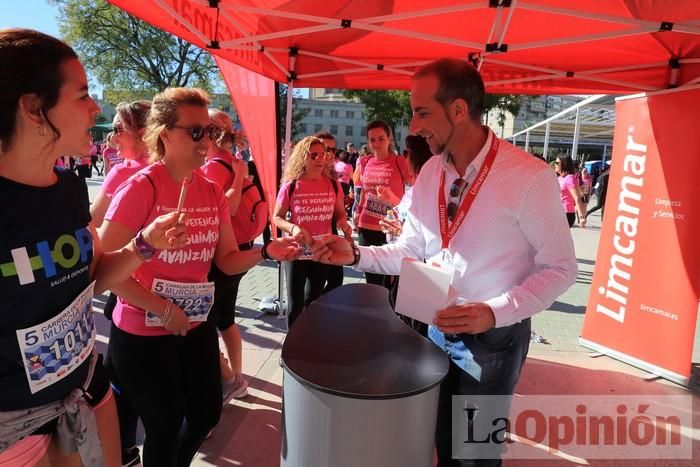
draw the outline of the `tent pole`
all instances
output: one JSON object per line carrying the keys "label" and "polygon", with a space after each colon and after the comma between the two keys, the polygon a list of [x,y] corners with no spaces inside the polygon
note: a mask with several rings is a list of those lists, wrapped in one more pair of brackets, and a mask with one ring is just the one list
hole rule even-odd
{"label": "tent pole", "polygon": [[576,113],[573,139],[572,150],[571,154],[573,161],[578,159],[577,151],[578,152],[579,137],[580,131],[580,107],[576,107]]}
{"label": "tent pole", "polygon": [[[284,147],[282,153],[282,157],[280,175],[284,169],[291,152],[291,135],[293,95],[295,66],[297,53],[297,49],[291,49],[289,57],[289,80],[287,88],[287,102],[286,111]],[[278,311],[278,318],[282,318],[286,316],[287,310],[287,297],[285,291],[285,284],[284,269],[281,262],[278,277],[278,295],[280,298],[280,305]]]}
{"label": "tent pole", "polygon": [[525,146],[524,148],[525,152],[529,152],[530,137],[530,133],[528,130],[526,133]]}
{"label": "tent pole", "polygon": [[543,150],[543,155],[546,161],[548,161],[549,160],[548,155],[549,144],[550,132],[550,122],[547,122],[545,129],[544,145]]}

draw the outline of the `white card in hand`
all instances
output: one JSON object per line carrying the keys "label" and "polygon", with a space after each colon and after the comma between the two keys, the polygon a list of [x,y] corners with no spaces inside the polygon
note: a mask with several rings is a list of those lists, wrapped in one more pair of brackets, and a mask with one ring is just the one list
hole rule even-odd
{"label": "white card in hand", "polygon": [[410,317],[427,324],[432,324],[436,311],[447,307],[450,299],[449,292],[453,269],[445,266],[430,265],[413,259],[406,258],[402,262],[395,311],[400,314]]}

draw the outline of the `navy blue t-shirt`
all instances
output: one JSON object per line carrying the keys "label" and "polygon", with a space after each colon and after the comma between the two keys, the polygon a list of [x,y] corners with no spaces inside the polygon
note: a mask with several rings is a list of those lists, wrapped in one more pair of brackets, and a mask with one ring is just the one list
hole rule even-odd
{"label": "navy blue t-shirt", "polygon": [[55,169],[59,181],[49,187],[32,187],[0,177],[0,412],[38,406],[63,399],[73,389],[81,385],[86,377],[89,359],[61,380],[31,394],[18,342],[16,331],[43,323],[63,311],[89,284],[89,266],[93,256],[93,242],[88,226],[90,221],[88,193],[85,182],[68,170]]}

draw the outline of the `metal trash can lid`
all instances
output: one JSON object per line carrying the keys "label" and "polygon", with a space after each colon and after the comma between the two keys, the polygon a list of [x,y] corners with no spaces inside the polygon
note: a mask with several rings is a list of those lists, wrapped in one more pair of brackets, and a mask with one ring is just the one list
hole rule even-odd
{"label": "metal trash can lid", "polygon": [[296,320],[285,341],[282,351],[283,364],[290,374],[301,383],[320,391],[350,398],[373,399],[386,399],[407,397],[424,392],[439,384],[446,375],[449,368],[449,359],[438,347],[411,329],[398,318],[389,305],[387,289],[376,285],[360,284],[351,284],[333,290],[310,305]]}

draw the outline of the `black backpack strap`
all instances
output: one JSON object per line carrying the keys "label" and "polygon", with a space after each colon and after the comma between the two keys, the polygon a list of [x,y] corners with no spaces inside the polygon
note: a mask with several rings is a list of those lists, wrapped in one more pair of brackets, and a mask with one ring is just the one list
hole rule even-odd
{"label": "black backpack strap", "polygon": [[294,191],[296,187],[296,183],[297,181],[298,180],[294,179],[293,180],[292,179],[288,188],[288,197],[291,204],[291,198]]}
{"label": "black backpack strap", "polygon": [[221,159],[215,158],[211,160],[214,161],[220,164],[226,168],[230,173],[233,173],[233,169],[231,165],[227,162]]}

